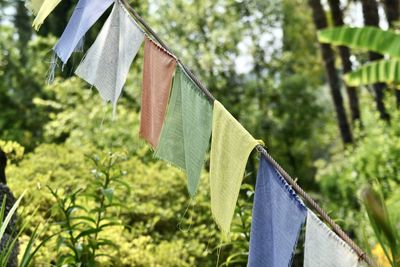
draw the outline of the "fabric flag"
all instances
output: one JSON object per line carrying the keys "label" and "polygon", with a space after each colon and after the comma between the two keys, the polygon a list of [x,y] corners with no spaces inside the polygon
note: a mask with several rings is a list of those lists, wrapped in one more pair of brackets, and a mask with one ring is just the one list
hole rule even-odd
{"label": "fabric flag", "polygon": [[94,43],[90,48],[84,59],[78,67],[75,73],[90,84],[95,86],[98,90],[102,98],[106,101],[110,101],[113,105],[115,115],[117,101],[121,93],[129,71],[130,66],[140,47],[144,38],[144,34],[134,21],[117,1],[112,11]]}
{"label": "fabric flag", "polygon": [[[44,0],[40,7],[40,8],[33,22],[32,26],[33,26],[35,30],[39,30],[44,21],[48,16],[55,8],[61,1],[62,0]],[[35,11],[39,5],[41,1],[34,1],[33,10]]]}
{"label": "fabric flag", "polygon": [[80,0],[77,5],[65,30],[54,48],[55,52],[60,59],[65,64],[78,45],[83,39],[86,33],[100,17],[105,11],[115,0]]}
{"label": "fabric flag", "polygon": [[358,257],[352,248],[348,245],[321,221],[312,211],[308,210],[307,218],[305,242],[304,263],[304,267],[315,267],[319,266],[330,267],[354,267],[358,266]]}
{"label": "fabric flag", "polygon": [[246,130],[218,101],[214,101],[213,119],[212,126],[212,136],[210,162],[210,179],[211,201],[211,206],[213,217],[226,238],[230,231],[230,227],[240,189],[247,160],[251,152],[258,143]]}
{"label": "fabric flag", "polygon": [[172,79],[176,66],[176,61],[174,57],[170,55],[167,51],[146,37],[145,39],[144,60],[143,74],[142,95],[141,120],[140,127],[140,136],[149,142],[153,148],[156,148],[158,144],[165,116],[172,83]]}
{"label": "fabric flag", "polygon": [[45,0],[27,0],[25,4],[26,8],[31,11],[34,15],[37,15],[44,1]]}
{"label": "fabric flag", "polygon": [[212,106],[193,82],[179,66],[174,77],[172,91],[164,124],[162,130],[159,143],[155,152],[156,157],[163,159],[173,164],[186,171],[188,179],[188,191],[191,196],[195,195],[205,157],[206,152],[208,148],[211,134],[212,120]]}
{"label": "fabric flag", "polygon": [[300,200],[289,185],[272,165],[261,155],[259,169],[256,182],[252,219],[248,267],[254,267],[264,266],[285,267],[290,266],[292,260],[292,256],[296,246],[300,230],[305,220],[307,213],[307,209]]}

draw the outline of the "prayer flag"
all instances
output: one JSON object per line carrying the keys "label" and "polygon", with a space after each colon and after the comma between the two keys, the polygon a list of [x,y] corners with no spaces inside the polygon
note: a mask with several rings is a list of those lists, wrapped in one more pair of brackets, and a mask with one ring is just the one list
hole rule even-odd
{"label": "prayer flag", "polygon": [[308,210],[306,228],[304,262],[304,267],[317,267],[321,266],[332,267],[354,267],[358,266],[358,257],[352,248],[347,244],[320,220],[312,211]]}
{"label": "prayer flag", "polygon": [[30,10],[34,15],[37,15],[44,1],[45,0],[27,0],[25,4],[26,8]]}
{"label": "prayer flag", "polygon": [[205,157],[206,152],[208,148],[211,134],[212,120],[212,106],[198,88],[181,67],[178,67],[175,74],[172,91],[164,124],[162,130],[159,143],[156,149],[155,156],[173,164],[186,171],[188,180],[188,190],[191,196],[195,195]]}
{"label": "prayer flag", "polygon": [[[32,26],[33,26],[35,30],[39,30],[44,21],[48,16],[55,8],[61,1],[62,0],[44,0],[40,7],[39,11],[38,11],[36,16],[33,22]],[[33,6],[33,10],[35,11],[39,5],[40,3],[40,1],[35,1],[35,3]]]}
{"label": "prayer flag", "polygon": [[94,43],[90,48],[84,59],[78,67],[75,73],[90,84],[95,86],[98,90],[102,98],[106,101],[110,101],[113,105],[115,115],[117,102],[127,77],[131,64],[139,49],[144,39],[144,34],[120,3],[116,2],[112,11]]}
{"label": "prayer flag", "polygon": [[73,52],[79,47],[78,45],[79,43],[83,44],[83,38],[86,33],[100,17],[105,11],[115,0],[80,0],[77,5],[65,30],[54,48],[55,52],[64,64],[66,63]]}
{"label": "prayer flag", "polygon": [[255,192],[252,219],[248,267],[271,266],[277,267],[280,266],[285,267],[290,266],[292,258],[298,239],[299,233],[307,215],[307,210],[290,186],[283,178],[277,170],[261,155]]}
{"label": "prayer flag", "polygon": [[210,179],[211,201],[211,207],[213,216],[217,224],[226,237],[230,231],[230,227],[246,165],[248,158],[251,152],[258,143],[247,131],[223,106],[220,102],[216,101],[214,103],[212,130],[212,136],[210,162]]}
{"label": "prayer flag", "polygon": [[153,148],[157,147],[165,117],[169,97],[170,93],[173,75],[176,67],[176,60],[164,49],[146,37],[145,41],[143,74],[142,95],[141,120],[140,125],[140,136],[149,142]]}

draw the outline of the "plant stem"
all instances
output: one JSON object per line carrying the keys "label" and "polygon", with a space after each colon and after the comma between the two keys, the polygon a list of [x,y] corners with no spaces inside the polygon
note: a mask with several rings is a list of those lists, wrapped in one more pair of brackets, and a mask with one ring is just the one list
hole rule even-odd
{"label": "plant stem", "polygon": [[[62,205],[62,210],[66,219],[67,227],[69,235],[69,240],[70,238],[71,245],[73,248],[73,250],[75,257],[76,262],[79,262],[79,254],[77,250],[76,249],[76,240],[74,236],[73,235],[73,230],[71,225],[71,221],[69,216],[68,209],[69,209],[71,205],[66,209],[65,208],[64,202]],[[71,204],[73,204],[72,202]]]}
{"label": "plant stem", "polygon": [[98,234],[100,230],[100,224],[103,218],[102,215],[102,211],[104,207],[105,198],[104,191],[104,190],[108,188],[110,181],[110,172],[112,165],[112,158],[110,157],[105,175],[105,179],[102,188],[100,203],[99,208],[97,212],[96,225],[96,231],[94,239],[95,244],[93,248],[93,259],[97,258],[96,257],[97,244]]}
{"label": "plant stem", "polygon": [[243,228],[243,232],[245,236],[247,241],[250,242],[250,237],[247,232],[246,225],[246,223],[243,217],[242,207],[239,202],[237,203],[239,210],[239,214],[241,222],[242,228]]}

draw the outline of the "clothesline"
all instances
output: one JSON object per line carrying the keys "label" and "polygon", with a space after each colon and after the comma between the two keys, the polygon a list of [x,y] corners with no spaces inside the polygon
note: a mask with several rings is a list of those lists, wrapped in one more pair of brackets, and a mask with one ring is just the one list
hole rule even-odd
{"label": "clothesline", "polygon": [[[339,225],[337,225],[321,207],[316,203],[272,157],[263,146],[259,145],[257,147],[257,151],[265,156],[266,159],[280,172],[283,177],[292,187],[296,192],[299,195],[320,215],[323,220],[331,226],[333,231],[340,237],[356,252],[360,259],[361,259],[371,266],[375,266],[373,262],[367,254],[344,232]],[[182,63],[178,57],[173,52],[145,21],[129,4],[126,0],[121,0],[121,1],[125,7],[131,14],[160,45],[176,58],[178,63],[185,71],[202,92],[204,93],[210,103],[214,103],[215,98],[205,86],[200,81],[186,65]]]}

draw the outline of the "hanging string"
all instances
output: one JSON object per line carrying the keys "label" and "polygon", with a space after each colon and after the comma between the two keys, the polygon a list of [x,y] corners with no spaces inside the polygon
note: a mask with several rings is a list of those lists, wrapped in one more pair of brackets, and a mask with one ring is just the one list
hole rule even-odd
{"label": "hanging string", "polygon": [[184,220],[186,215],[188,212],[190,207],[192,206],[194,198],[191,198],[182,216],[181,217],[179,222],[177,226],[180,231],[184,233],[185,233],[189,232],[192,226],[193,220],[193,216],[191,213],[189,220],[190,222],[188,228],[184,229],[182,226]]}
{"label": "hanging string", "polygon": [[[354,242],[329,216],[293,179],[272,157],[262,145],[258,145],[257,150],[260,154],[264,155],[269,162],[278,170],[286,181],[291,185],[298,195],[302,197],[321,217],[327,224],[331,226],[332,230],[341,238],[356,252],[360,259],[361,259],[371,266],[376,266],[368,255],[356,244]],[[180,64],[188,75],[205,95],[211,104],[215,101],[215,97],[210,92],[200,81],[187,66],[180,61],[180,60],[155,32],[152,29],[145,21],[129,4],[126,0],[120,0],[120,1],[134,18],[143,26],[147,34],[149,34],[165,49],[177,59],[178,64]]]}

